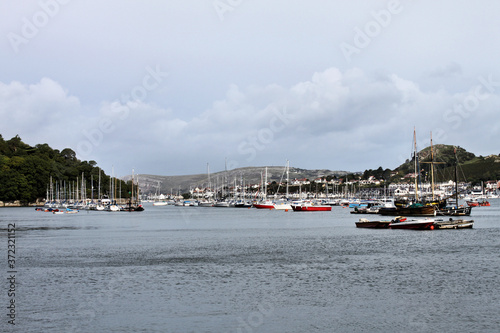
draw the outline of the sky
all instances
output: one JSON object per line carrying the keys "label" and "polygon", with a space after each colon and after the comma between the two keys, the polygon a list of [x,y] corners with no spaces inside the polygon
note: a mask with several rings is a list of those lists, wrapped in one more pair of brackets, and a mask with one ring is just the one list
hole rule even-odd
{"label": "sky", "polygon": [[336,0],[151,0],[147,1],[129,0],[26,0],[0,2],[0,133],[6,140],[18,135],[29,145],[45,143],[56,149],[72,148],[80,160],[93,160],[109,174],[123,176],[133,173],[164,175],[181,175],[205,173],[208,165],[213,172],[247,166],[284,165],[308,169],[359,171],[381,167],[393,169],[412,156],[414,128],[419,150],[429,146],[432,132],[433,143],[455,145],[482,156],[500,153],[500,61],[500,2],[494,0],[474,1]]}

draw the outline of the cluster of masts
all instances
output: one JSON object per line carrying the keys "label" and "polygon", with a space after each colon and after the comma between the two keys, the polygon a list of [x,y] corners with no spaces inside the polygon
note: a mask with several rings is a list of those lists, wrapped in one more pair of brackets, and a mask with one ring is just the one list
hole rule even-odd
{"label": "cluster of masts", "polygon": [[68,208],[82,210],[100,210],[115,211],[132,210],[130,209],[139,210],[137,208],[142,206],[139,202],[140,197],[138,179],[135,185],[134,175],[132,175],[131,190],[128,198],[122,198],[122,182],[117,180],[115,177],[110,177],[109,186],[109,191],[105,194],[101,193],[101,170],[99,170],[97,193],[95,193],[93,175],[91,175],[90,184],[90,192],[87,186],[87,182],[83,172],[81,178],[74,181],[53,181],[52,176],[50,177],[50,181],[47,187],[45,207],[49,208],[60,209]]}

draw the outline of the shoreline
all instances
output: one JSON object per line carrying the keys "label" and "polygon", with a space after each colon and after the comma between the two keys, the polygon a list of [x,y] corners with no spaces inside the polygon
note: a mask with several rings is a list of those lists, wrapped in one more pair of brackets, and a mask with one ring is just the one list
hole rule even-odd
{"label": "shoreline", "polygon": [[0,201],[0,208],[4,207],[8,208],[9,207],[43,207],[45,203],[46,202],[37,202],[39,201],[32,203],[23,203],[19,200],[14,200],[16,201],[12,201],[6,202]]}

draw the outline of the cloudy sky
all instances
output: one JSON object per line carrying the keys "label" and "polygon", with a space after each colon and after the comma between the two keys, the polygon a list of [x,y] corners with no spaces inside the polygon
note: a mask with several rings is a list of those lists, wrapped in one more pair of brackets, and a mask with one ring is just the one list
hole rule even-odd
{"label": "cloudy sky", "polygon": [[99,0],[26,0],[0,2],[0,133],[6,139],[19,135],[28,144],[46,143],[57,149],[72,148],[82,160],[94,160],[110,174],[112,165],[117,176],[135,173],[177,175],[206,172],[207,162],[211,171],[223,171],[226,158],[229,169],[245,166],[285,165],[287,158],[293,167],[359,171],[381,167],[394,168],[411,155],[413,131],[416,127],[419,150],[428,146],[431,131],[435,143],[458,145],[478,155],[499,154],[500,111],[500,1],[490,0],[477,2],[452,0],[431,1],[255,0]]}

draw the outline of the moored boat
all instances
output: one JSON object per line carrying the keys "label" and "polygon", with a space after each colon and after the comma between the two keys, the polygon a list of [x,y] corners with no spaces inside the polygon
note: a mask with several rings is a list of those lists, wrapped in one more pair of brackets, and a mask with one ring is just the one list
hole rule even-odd
{"label": "moored boat", "polygon": [[436,216],[436,207],[432,205],[426,206],[416,203],[418,204],[413,204],[406,207],[397,207],[389,208],[383,207],[379,209],[378,214],[385,216],[398,216],[402,215],[409,216]]}
{"label": "moored boat", "polygon": [[293,211],[330,211],[332,210],[332,206],[326,205],[318,205],[311,203],[304,203],[296,205],[291,205]]}
{"label": "moored boat", "polygon": [[357,228],[377,228],[381,229],[382,228],[389,228],[390,224],[394,221],[389,220],[375,221],[371,221],[367,219],[363,218],[360,218],[358,222],[355,222]]}
{"label": "moored boat", "polygon": [[238,201],[234,203],[234,205],[235,208],[250,208],[252,207],[252,203],[247,201],[241,200]]}
{"label": "moored boat", "polygon": [[390,228],[393,229],[402,229],[423,230],[432,230],[436,227],[434,227],[435,219],[413,220],[409,220],[405,219],[407,220],[402,220],[393,222],[390,224]]}
{"label": "moored boat", "polygon": [[442,208],[436,210],[436,216],[470,216],[472,207],[460,206],[451,206]]}
{"label": "moored boat", "polygon": [[274,204],[274,208],[277,210],[284,210],[286,211],[291,210],[293,209],[291,204],[285,201],[281,201],[283,202],[277,202]]}
{"label": "moored boat", "polygon": [[459,219],[453,220],[451,217],[450,219],[446,221],[442,221],[438,220],[434,223],[435,228],[438,229],[458,229],[469,228],[473,228],[474,220],[469,220]]}
{"label": "moored boat", "polygon": [[489,201],[485,200],[472,200],[470,201],[466,201],[467,205],[470,207],[488,206],[490,206],[490,205]]}
{"label": "moored boat", "polygon": [[263,200],[265,201],[261,201],[254,203],[253,202],[253,206],[258,209],[273,209],[275,208],[274,203],[270,200]]}

